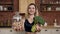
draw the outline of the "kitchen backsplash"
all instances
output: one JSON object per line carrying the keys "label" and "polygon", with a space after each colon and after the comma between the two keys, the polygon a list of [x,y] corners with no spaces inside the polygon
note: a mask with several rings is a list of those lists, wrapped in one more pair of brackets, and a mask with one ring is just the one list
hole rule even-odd
{"label": "kitchen backsplash", "polygon": [[[60,25],[60,12],[55,12],[57,11],[53,12],[55,11],[51,12],[42,12],[38,13],[41,15],[39,16],[42,16],[47,23],[49,25],[53,25],[54,23],[55,18],[57,20],[57,24]],[[11,20],[12,21],[12,18],[14,14],[14,12],[0,12],[0,21],[4,22],[6,22],[6,20]],[[10,22],[11,25],[13,23],[11,22]],[[0,23],[1,23],[2,22],[0,22]]]}
{"label": "kitchen backsplash", "polygon": [[60,12],[58,11],[59,12],[54,11],[50,12],[46,11],[48,12],[40,12],[40,16],[42,16],[48,24],[49,25],[53,25],[55,21],[54,22],[55,18],[57,21],[57,25],[60,25]]}
{"label": "kitchen backsplash", "polygon": [[12,24],[12,18],[14,14],[14,12],[10,12],[6,11],[8,12],[0,12],[0,26],[11,26]]}

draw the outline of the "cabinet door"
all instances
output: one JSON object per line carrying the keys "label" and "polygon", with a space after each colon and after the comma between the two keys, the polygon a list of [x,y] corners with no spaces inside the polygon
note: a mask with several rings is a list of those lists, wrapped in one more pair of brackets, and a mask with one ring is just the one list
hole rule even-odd
{"label": "cabinet door", "polygon": [[52,29],[52,34],[60,34],[60,29]]}
{"label": "cabinet door", "polygon": [[41,32],[41,34],[51,34],[51,29],[42,29]]}
{"label": "cabinet door", "polygon": [[6,31],[6,34],[17,34],[17,32],[11,29],[4,30]]}
{"label": "cabinet door", "polygon": [[0,34],[25,34],[25,31],[21,32],[14,31],[13,29],[0,29]]}
{"label": "cabinet door", "polygon": [[12,29],[8,29],[7,31],[6,29],[6,34],[24,34],[26,32],[15,31]]}
{"label": "cabinet door", "polygon": [[4,30],[5,29],[1,30],[0,28],[0,34],[6,34]]}

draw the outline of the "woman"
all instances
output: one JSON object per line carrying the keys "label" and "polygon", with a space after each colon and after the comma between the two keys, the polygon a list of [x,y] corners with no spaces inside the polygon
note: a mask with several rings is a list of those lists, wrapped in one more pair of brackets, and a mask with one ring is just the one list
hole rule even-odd
{"label": "woman", "polygon": [[[27,9],[28,13],[28,14],[27,18],[23,21],[20,22],[23,22],[23,26],[19,25],[21,26],[17,27],[15,25],[15,23],[13,23],[13,26],[15,26],[15,27],[13,27],[15,29],[16,31],[16,29],[22,31],[20,30],[25,30],[26,32],[26,34],[36,34],[36,32],[33,33],[31,30],[31,29],[34,24],[34,18],[33,20],[34,16],[37,16],[38,14],[36,5],[34,3],[30,3],[32,4],[29,4]],[[40,27],[37,23],[36,27],[36,31],[40,31]],[[20,27],[20,28],[19,29],[19,27]]]}

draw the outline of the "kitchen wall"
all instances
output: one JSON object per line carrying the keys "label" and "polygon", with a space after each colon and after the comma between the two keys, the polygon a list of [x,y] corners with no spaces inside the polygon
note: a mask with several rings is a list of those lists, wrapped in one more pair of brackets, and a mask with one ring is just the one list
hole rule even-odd
{"label": "kitchen wall", "polygon": [[48,24],[49,25],[53,25],[55,22],[55,18],[57,20],[57,24],[60,25],[60,12],[56,12],[52,11],[54,12],[41,12],[42,17],[43,17]]}
{"label": "kitchen wall", "polygon": [[[35,3],[35,0],[14,0],[13,2],[13,6],[14,8],[13,9],[15,10],[11,11],[0,11],[0,23],[1,21],[0,25],[2,23],[6,23],[7,20],[11,20],[12,22],[12,18],[15,12],[18,11],[21,13],[23,13],[23,14],[27,12],[26,10],[28,5],[28,4],[33,3]],[[11,21],[10,24],[12,23]]]}
{"label": "kitchen wall", "polygon": [[22,13],[26,13],[27,12],[26,9],[27,11],[27,6],[31,3],[35,3],[35,0],[19,0],[19,12]]}
{"label": "kitchen wall", "polygon": [[46,22],[49,24],[47,25],[53,25],[54,23],[55,18],[57,20],[57,24],[60,25],[60,11],[50,11],[44,12],[40,12],[40,0],[35,0],[35,2],[39,9],[39,15],[43,17]]}
{"label": "kitchen wall", "polygon": [[[30,4],[30,3],[36,3],[37,6],[37,5],[40,11],[40,8],[39,8],[39,1],[38,0],[19,0],[19,3],[18,2],[16,2],[16,0],[15,0],[14,5],[16,5],[14,6],[15,8],[14,8],[14,11],[18,11],[18,8],[20,13],[26,13],[27,11],[26,11],[28,4]],[[58,12],[55,12],[53,11],[53,12],[41,12],[39,11],[39,15],[42,16],[49,25],[53,25],[54,22],[54,19],[57,19],[58,26],[60,24],[60,12],[59,11]],[[0,21],[7,20],[7,19],[11,19],[14,14],[14,12],[0,12]],[[18,7],[15,7],[15,6],[18,6]],[[19,7],[18,4],[19,4]],[[16,2],[16,3],[15,2]]]}

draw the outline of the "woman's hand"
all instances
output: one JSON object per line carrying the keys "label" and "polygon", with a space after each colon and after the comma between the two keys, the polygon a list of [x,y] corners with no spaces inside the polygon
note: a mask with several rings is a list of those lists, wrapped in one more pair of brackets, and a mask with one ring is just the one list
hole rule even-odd
{"label": "woman's hand", "polygon": [[23,31],[23,27],[21,23],[14,23],[13,22],[12,27],[15,31]]}
{"label": "woman's hand", "polygon": [[38,24],[36,24],[36,31],[39,32],[41,31],[41,26]]}

